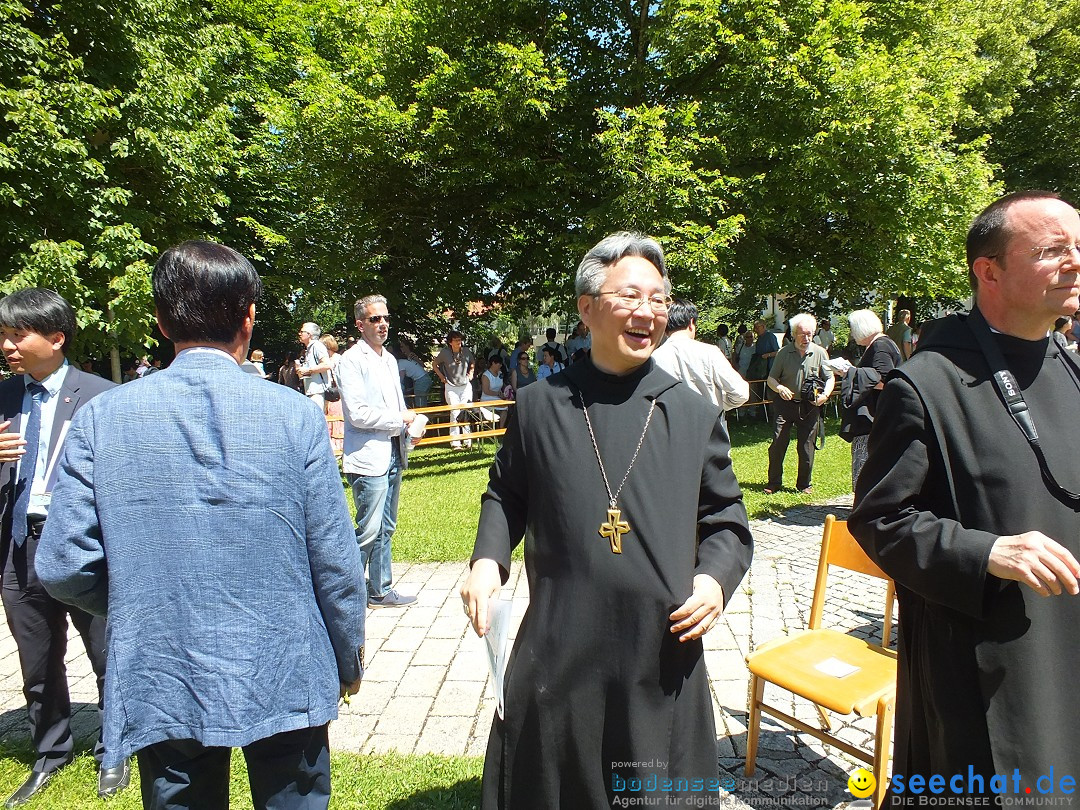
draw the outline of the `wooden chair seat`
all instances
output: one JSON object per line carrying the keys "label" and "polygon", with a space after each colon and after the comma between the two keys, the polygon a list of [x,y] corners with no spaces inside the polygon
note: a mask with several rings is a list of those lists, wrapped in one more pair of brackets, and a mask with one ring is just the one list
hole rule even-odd
{"label": "wooden chair seat", "polygon": [[[861,717],[873,716],[876,712],[878,700],[895,689],[897,670],[896,652],[856,637],[826,628],[813,631],[804,631],[790,637],[776,640],[756,650],[747,657],[747,664],[753,674],[789,691],[795,692],[826,709],[845,715],[854,713]],[[859,668],[856,672],[840,678],[823,672],[817,666],[831,658]]]}
{"label": "wooden chair seat", "polygon": [[[895,651],[837,630],[822,627],[830,566],[886,581],[885,607],[882,616],[882,637],[884,646],[890,642],[895,591],[894,583],[867,555],[848,531],[846,522],[826,516],[808,629],[792,636],[780,637],[758,647],[745,658],[751,674],[745,776],[754,775],[763,713],[870,764],[876,781],[873,797],[874,808],[880,808],[886,791],[895,703],[897,664]],[[834,735],[827,712],[876,718],[873,751],[865,751]],[[819,729],[765,702],[765,687],[767,682],[810,701],[817,710],[821,725]],[[859,668],[846,676],[821,670],[820,666],[831,659]]]}

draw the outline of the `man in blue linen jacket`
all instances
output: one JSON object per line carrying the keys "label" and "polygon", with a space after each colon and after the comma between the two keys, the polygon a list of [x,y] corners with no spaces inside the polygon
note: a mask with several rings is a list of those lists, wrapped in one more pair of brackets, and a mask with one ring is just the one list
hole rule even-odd
{"label": "man in blue linen jacket", "polygon": [[[40,577],[53,596],[108,618],[105,732],[107,760],[137,752],[144,808],[228,808],[229,746],[243,747],[255,808],[327,808],[330,794],[327,724],[336,717],[339,696],[356,692],[363,672],[364,602],[358,552],[323,413],[300,394],[244,374],[239,365],[247,355],[261,282],[250,263],[230,248],[207,242],[187,242],[164,253],[155,265],[152,282],[159,327],[177,348],[176,361],[166,370],[97,398],[78,412],[68,435],[50,515],[36,558]],[[283,426],[271,444],[255,426]]]}

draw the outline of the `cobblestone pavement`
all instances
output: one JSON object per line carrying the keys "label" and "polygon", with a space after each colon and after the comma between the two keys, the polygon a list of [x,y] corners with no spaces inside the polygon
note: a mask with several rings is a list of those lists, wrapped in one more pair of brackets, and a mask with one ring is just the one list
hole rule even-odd
{"label": "cobblestone pavement", "polygon": [[[731,789],[722,795],[724,807],[838,807],[852,800],[846,788],[849,773],[861,764],[809,737],[763,719],[757,774],[751,778],[743,777],[746,737],[748,674],[743,658],[755,645],[807,625],[823,522],[827,512],[845,518],[850,498],[827,506],[793,508],[779,517],[752,523],[756,546],[752,569],[729,604],[724,618],[706,637],[706,660],[711,679],[718,734],[721,783]],[[395,564],[395,588],[419,596],[409,608],[370,610],[367,621],[367,674],[359,692],[331,726],[331,748],[362,753],[389,751],[483,756],[494,707],[481,641],[468,630],[457,591],[466,575],[462,564]],[[825,622],[875,639],[880,633],[885,586],[846,583],[842,571],[830,579],[830,590],[842,597],[827,605]],[[16,648],[5,623],[0,630],[0,739],[26,740],[28,736]],[[73,630],[67,658],[75,710],[75,736],[87,743],[97,734],[95,683],[78,637]],[[522,564],[515,563],[503,595],[513,594],[514,616],[519,619],[528,605],[528,587]],[[870,748],[873,735],[873,718],[848,724],[834,717],[839,736],[859,747]],[[770,702],[810,723],[817,722],[813,706],[767,690]]]}

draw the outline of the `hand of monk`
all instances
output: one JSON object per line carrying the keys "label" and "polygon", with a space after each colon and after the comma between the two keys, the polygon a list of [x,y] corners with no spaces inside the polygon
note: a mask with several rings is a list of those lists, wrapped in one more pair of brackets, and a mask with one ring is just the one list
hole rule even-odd
{"label": "hand of monk", "polygon": [[1002,536],[995,541],[990,553],[987,572],[1004,580],[1015,580],[1028,586],[1042,596],[1059,595],[1064,591],[1073,595],[1079,594],[1080,564],[1070,552],[1057,542],[1038,531],[1030,531],[1018,535]]}
{"label": "hand of monk", "polygon": [[693,593],[682,605],[668,616],[672,622],[671,633],[680,633],[679,642],[685,642],[698,639],[711,629],[723,612],[723,588],[712,576],[699,574],[694,577]]}
{"label": "hand of monk", "polygon": [[19,433],[8,431],[12,421],[8,420],[0,423],[0,463],[17,461],[21,456],[25,454],[25,441]]}
{"label": "hand of monk", "polygon": [[471,621],[474,630],[478,636],[483,637],[489,629],[489,604],[492,597],[501,588],[502,580],[499,564],[492,559],[482,558],[474,561],[469,575],[460,592],[466,615]]}

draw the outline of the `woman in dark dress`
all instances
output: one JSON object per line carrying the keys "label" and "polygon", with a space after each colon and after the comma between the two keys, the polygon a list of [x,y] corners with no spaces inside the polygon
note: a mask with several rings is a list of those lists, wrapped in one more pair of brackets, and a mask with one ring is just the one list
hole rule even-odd
{"label": "woman in dark dress", "polygon": [[848,317],[851,339],[864,350],[858,366],[849,370],[842,391],[845,407],[844,427],[842,433],[846,432],[845,438],[851,438],[852,466],[852,491],[867,457],[868,438],[876,413],[876,403],[886,375],[902,362],[901,352],[894,341],[884,334],[882,323],[876,314],[868,309],[853,311]]}
{"label": "woman in dark dress", "polygon": [[547,381],[521,390],[484,496],[470,575],[460,593],[478,635],[488,631],[488,603],[508,577],[512,549],[524,538],[531,603],[518,632],[506,676],[504,717],[493,722],[485,766],[482,808],[609,810],[617,798],[677,807],[719,795],[713,712],[701,638],[713,625],[750,564],[752,542],[739,488],[732,472],[727,434],[715,406],[659,369],[649,357],[665,332],[670,289],[659,244],[640,235],[623,233],[608,237],[588,253],[577,272],[578,310],[594,338],[590,356]]}

